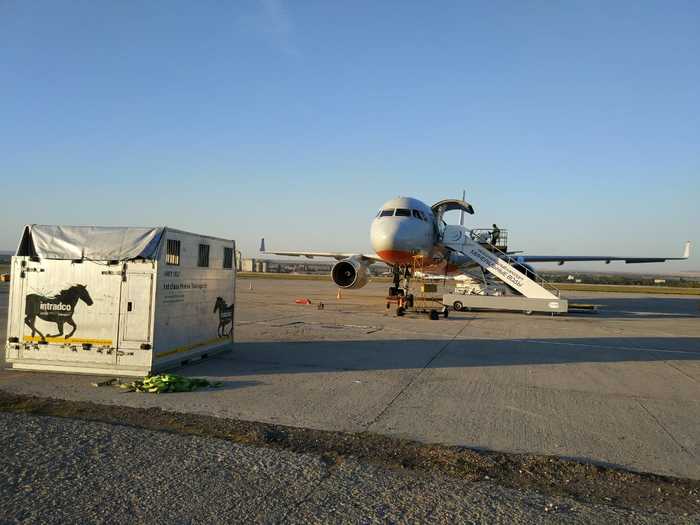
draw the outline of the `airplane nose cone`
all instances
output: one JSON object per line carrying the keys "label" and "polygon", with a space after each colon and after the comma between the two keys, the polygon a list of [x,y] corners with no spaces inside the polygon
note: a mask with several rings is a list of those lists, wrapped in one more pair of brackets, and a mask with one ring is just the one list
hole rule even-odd
{"label": "airplane nose cone", "polygon": [[417,232],[410,220],[406,220],[394,218],[387,218],[380,220],[376,220],[372,223],[371,230],[371,240],[373,248],[379,256],[388,261],[396,263],[405,263],[410,260],[412,255],[422,248],[422,239],[416,238]]}

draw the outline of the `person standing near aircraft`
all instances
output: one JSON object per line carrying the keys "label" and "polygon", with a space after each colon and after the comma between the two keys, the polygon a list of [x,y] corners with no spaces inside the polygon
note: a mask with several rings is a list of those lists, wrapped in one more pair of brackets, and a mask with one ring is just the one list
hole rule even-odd
{"label": "person standing near aircraft", "polygon": [[491,244],[495,246],[497,246],[500,239],[501,231],[498,226],[494,223],[493,226],[492,224],[493,228],[491,235]]}

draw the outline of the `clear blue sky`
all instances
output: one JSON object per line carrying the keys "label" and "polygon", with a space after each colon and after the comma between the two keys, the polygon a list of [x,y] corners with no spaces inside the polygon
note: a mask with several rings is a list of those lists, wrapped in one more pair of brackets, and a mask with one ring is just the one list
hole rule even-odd
{"label": "clear blue sky", "polygon": [[[429,203],[466,191],[477,212],[469,224],[481,227],[495,222],[511,231],[511,246],[531,253],[653,255],[680,254],[683,240],[700,240],[700,2],[423,2],[235,1],[172,2],[10,1],[0,2],[0,177],[2,181],[0,248],[14,249],[23,223],[127,225],[166,225],[238,239],[245,254],[252,255],[262,235],[276,249],[369,250],[368,223],[384,201],[399,194],[418,197]],[[698,249],[691,262],[664,266],[670,270],[700,270]],[[617,270],[642,268],[615,264]]]}

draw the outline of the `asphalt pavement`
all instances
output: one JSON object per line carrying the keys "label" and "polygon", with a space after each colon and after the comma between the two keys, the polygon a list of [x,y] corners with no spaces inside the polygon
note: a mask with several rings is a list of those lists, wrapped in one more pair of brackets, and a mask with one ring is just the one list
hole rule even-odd
{"label": "asphalt pavement", "polygon": [[[574,301],[602,304],[601,313],[551,317],[498,312],[464,312],[433,322],[424,317],[394,317],[382,304],[386,286],[373,283],[358,291],[344,291],[340,301],[331,282],[258,280],[239,281],[234,351],[182,369],[177,372],[225,382],[218,391],[156,396],[125,394],[114,388],[93,388],[90,376],[0,371],[0,389],[15,393],[143,407],[158,406],[169,410],[327,430],[377,433],[431,443],[441,443],[503,451],[554,455],[608,464],[639,471],[700,479],[700,321],[697,297],[566,292]],[[310,297],[312,306],[293,304],[297,297]]]}

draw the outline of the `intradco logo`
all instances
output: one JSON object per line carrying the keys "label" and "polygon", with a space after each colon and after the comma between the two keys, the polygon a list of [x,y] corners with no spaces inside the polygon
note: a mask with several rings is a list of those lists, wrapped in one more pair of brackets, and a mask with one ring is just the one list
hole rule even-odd
{"label": "intradco logo", "polygon": [[42,302],[40,305],[40,310],[48,312],[61,312],[59,311],[72,312],[72,306],[68,304],[60,303],[48,303]]}
{"label": "intradco logo", "polygon": [[[77,284],[60,291],[56,296],[52,297],[36,294],[28,294],[25,298],[25,323],[31,330],[31,336],[34,337],[37,332],[43,341],[47,337],[57,337],[62,336],[66,339],[70,338],[76,331],[77,325],[73,319],[77,302],[82,301],[88,306],[92,305],[93,301],[88,292],[86,285]],[[58,333],[45,335],[36,328],[36,318],[56,324],[58,328]],[[70,333],[64,336],[64,324],[68,324],[72,329]]]}

